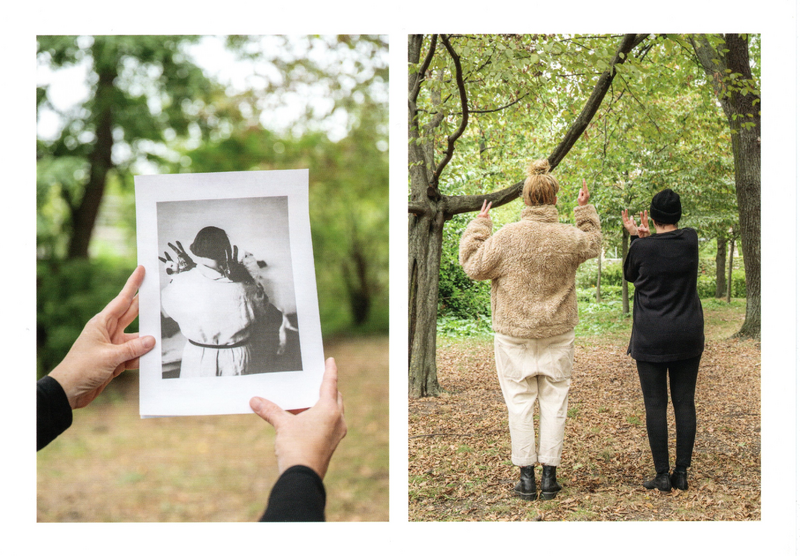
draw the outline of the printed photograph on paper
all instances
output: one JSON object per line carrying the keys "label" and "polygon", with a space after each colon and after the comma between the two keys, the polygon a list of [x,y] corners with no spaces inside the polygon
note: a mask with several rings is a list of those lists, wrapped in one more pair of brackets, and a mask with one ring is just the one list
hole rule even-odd
{"label": "printed photograph on paper", "polygon": [[250,413],[249,400],[253,395],[267,398],[286,409],[308,408],[317,401],[324,363],[308,207],[308,170],[286,170],[136,176],[137,241],[139,261],[147,271],[140,292],[140,333],[157,337],[157,347],[140,359],[140,415],[153,416]]}
{"label": "printed photograph on paper", "polygon": [[288,222],[288,198],[273,197],[157,202],[158,241],[160,253],[161,349],[163,378],[186,378],[242,375],[302,370],[299,341]]}

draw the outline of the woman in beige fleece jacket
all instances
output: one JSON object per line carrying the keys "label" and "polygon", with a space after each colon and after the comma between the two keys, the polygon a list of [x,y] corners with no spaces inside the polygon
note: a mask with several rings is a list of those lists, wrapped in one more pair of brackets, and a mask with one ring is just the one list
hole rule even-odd
{"label": "woman in beige fleece jacket", "polygon": [[[584,181],[575,210],[576,226],[559,223],[556,206],[559,184],[550,173],[548,160],[537,160],[530,165],[522,194],[524,204],[520,221],[504,226],[493,235],[488,203],[468,226],[460,242],[459,260],[468,276],[476,280],[492,280],[491,291],[492,322],[495,333],[495,356],[499,382],[509,411],[509,423],[512,445],[512,462],[520,467],[520,480],[515,487],[516,494],[525,500],[536,500],[537,494],[534,464],[543,464],[541,499],[552,499],[561,488],[556,479],[556,468],[560,463],[574,350],[574,328],[578,321],[575,274],[579,264],[600,254],[602,239],[599,218],[594,207],[588,204],[589,192]],[[538,397],[540,408],[540,438],[537,450],[533,421],[534,403]]]}

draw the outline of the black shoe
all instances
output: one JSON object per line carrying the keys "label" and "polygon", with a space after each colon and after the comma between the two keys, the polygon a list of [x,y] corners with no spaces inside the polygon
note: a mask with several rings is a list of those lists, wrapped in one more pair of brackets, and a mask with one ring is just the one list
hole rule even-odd
{"label": "black shoe", "polygon": [[684,490],[684,491],[688,490],[687,470],[680,470],[674,469],[670,477],[670,482],[672,487],[676,489]]}
{"label": "black shoe", "polygon": [[558,483],[556,479],[556,466],[552,466],[544,465],[541,486],[541,499],[546,500],[552,500],[562,488]]}
{"label": "black shoe", "polygon": [[533,465],[529,466],[520,467],[520,480],[516,485],[514,489],[517,496],[525,500],[536,500],[537,496],[537,491],[536,482]]}
{"label": "black shoe", "polygon": [[672,488],[670,480],[670,476],[668,472],[663,473],[659,473],[652,479],[644,482],[643,486],[648,489],[652,489],[656,488],[660,491],[665,492],[670,492]]}

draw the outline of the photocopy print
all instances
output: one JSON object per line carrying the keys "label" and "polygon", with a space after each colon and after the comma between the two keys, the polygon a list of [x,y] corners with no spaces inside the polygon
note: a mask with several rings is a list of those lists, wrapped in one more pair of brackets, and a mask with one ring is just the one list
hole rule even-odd
{"label": "photocopy print", "polygon": [[144,416],[250,413],[248,400],[255,395],[265,397],[288,409],[308,407],[316,401],[324,366],[308,216],[307,171],[292,171],[136,176],[137,230],[140,263],[146,267],[146,276],[140,292],[140,333],[155,335],[160,345],[140,360],[140,413]]}
{"label": "photocopy print", "polygon": [[159,202],[157,207],[160,271],[162,362],[163,378],[184,378],[245,375],[258,373],[302,370],[288,228],[288,199],[284,196],[254,198]]}

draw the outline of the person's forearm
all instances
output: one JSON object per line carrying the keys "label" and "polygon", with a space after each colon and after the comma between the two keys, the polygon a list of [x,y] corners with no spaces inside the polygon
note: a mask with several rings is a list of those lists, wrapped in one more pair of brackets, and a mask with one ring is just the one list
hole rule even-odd
{"label": "person's forearm", "polygon": [[72,409],[66,394],[58,381],[49,376],[47,376],[37,381],[37,451],[42,449],[63,432],[72,425]]}
{"label": "person's forearm", "polygon": [[307,466],[296,465],[287,469],[279,478],[273,488],[269,498],[268,505],[260,521],[265,522],[312,522],[325,521],[324,511],[326,500],[326,494],[322,480],[317,473]]}

